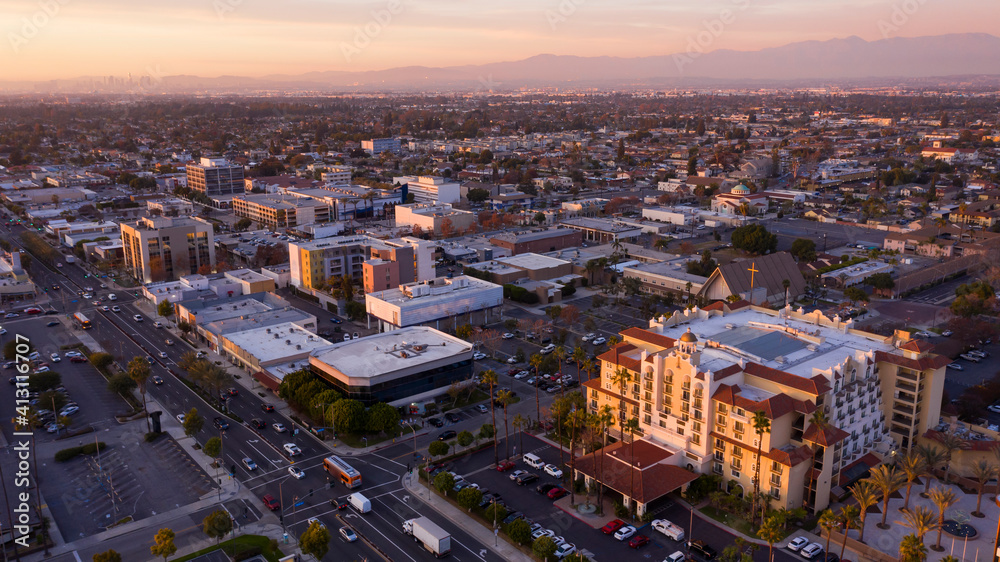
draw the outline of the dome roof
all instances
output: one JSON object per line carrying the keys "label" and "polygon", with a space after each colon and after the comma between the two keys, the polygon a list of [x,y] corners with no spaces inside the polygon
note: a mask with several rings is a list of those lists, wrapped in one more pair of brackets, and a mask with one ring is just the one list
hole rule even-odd
{"label": "dome roof", "polygon": [[686,332],[681,336],[679,341],[687,343],[694,343],[698,341],[697,337],[692,333],[689,327]]}
{"label": "dome roof", "polygon": [[746,195],[750,194],[750,190],[746,185],[741,184],[733,187],[730,193],[740,195]]}

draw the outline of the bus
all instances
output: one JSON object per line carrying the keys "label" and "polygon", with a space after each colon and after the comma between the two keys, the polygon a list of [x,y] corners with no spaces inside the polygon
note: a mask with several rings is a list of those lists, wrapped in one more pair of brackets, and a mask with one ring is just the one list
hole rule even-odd
{"label": "bus", "polygon": [[73,315],[74,320],[80,328],[85,330],[93,327],[92,323],[83,313],[78,312]]}
{"label": "bus", "polygon": [[360,473],[337,456],[332,456],[324,459],[324,468],[333,476],[339,478],[340,482],[350,489],[359,488],[362,484],[362,479]]}

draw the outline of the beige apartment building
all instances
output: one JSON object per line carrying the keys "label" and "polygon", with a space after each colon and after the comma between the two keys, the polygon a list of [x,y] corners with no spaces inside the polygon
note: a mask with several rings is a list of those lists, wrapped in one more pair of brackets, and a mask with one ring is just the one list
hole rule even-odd
{"label": "beige apartment building", "polygon": [[197,272],[204,266],[210,269],[215,265],[215,250],[212,224],[199,218],[185,217],[145,217],[134,222],[120,224],[125,266],[135,278],[147,283],[176,279]]}
{"label": "beige apartment building", "polygon": [[274,230],[290,228],[294,229],[302,225],[330,222],[330,206],[322,201],[309,198],[269,194],[235,196],[232,201],[232,206],[235,214],[240,217],[247,218],[261,225]]}
{"label": "beige apartment building", "polygon": [[[887,337],[856,330],[851,321],[790,308],[773,310],[749,306],[745,301],[730,306],[719,303],[652,320],[648,329],[631,328],[620,333],[624,340],[600,356],[601,374],[583,385],[590,412],[609,406],[617,422],[609,432],[620,443],[577,460],[577,471],[589,481],[595,480],[622,494],[626,506],[634,499],[638,512],[702,474],[719,474],[728,490],[743,494],[753,491],[760,450],[760,490],[770,495],[773,507],[790,509],[805,506],[816,513],[830,505],[832,491],[840,491],[895,451],[913,447],[916,438],[938,423],[947,358],[933,354],[933,346],[902,333]],[[630,454],[630,436],[619,431],[630,418],[639,422],[635,455]],[[769,432],[755,432],[754,419],[758,412],[770,423]]]}

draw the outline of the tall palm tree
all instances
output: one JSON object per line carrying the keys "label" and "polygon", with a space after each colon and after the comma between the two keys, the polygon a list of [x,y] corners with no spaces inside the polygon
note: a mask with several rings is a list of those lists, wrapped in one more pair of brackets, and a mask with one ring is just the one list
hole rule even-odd
{"label": "tall palm tree", "polygon": [[956,503],[958,498],[954,491],[950,488],[937,487],[928,494],[931,501],[937,508],[939,512],[937,541],[933,548],[938,551],[942,550],[940,544],[946,510]]}
{"label": "tall palm tree", "polygon": [[949,481],[949,477],[950,469],[953,453],[957,450],[969,449],[969,442],[953,431],[946,432],[948,433],[939,434],[939,439],[941,444],[945,451],[945,468],[944,481],[946,485]]}
{"label": "tall palm tree", "polygon": [[583,367],[583,363],[587,361],[588,359],[586,350],[579,346],[578,346],[573,349],[572,357],[577,367],[578,375],[578,383],[582,385],[581,371]]}
{"label": "tall palm tree", "polygon": [[545,358],[539,354],[532,354],[529,360],[529,364],[535,369],[535,378],[536,410],[536,422],[541,423],[540,414],[540,401],[538,391],[538,379],[540,375],[539,369]]}
{"label": "tall palm tree", "polygon": [[561,440],[561,433],[563,429],[563,423],[571,408],[571,402],[563,396],[558,396],[553,401],[549,408],[550,415],[553,417],[557,436],[557,441],[560,457],[559,466],[563,466],[563,446]]}
{"label": "tall palm tree", "polygon": [[865,523],[869,508],[877,504],[879,500],[877,489],[874,484],[865,480],[857,482],[854,486],[849,488],[858,505],[860,512],[860,531],[859,542],[863,542]]}
{"label": "tall palm tree", "polygon": [[757,532],[757,536],[767,542],[769,549],[769,554],[768,561],[773,562],[774,558],[773,551],[774,544],[780,541],[784,535],[782,522],[780,518],[775,515],[764,520]]}
{"label": "tall palm tree", "polygon": [[633,515],[637,514],[635,496],[635,473],[637,469],[634,454],[635,434],[640,432],[639,420],[633,417],[626,421],[624,428],[629,433],[630,451],[630,509]]}
{"label": "tall palm tree", "polygon": [[575,472],[575,448],[578,433],[586,426],[589,415],[585,409],[578,409],[571,411],[568,417],[571,433],[569,455],[570,471],[569,486],[571,498],[571,505],[575,504],[575,481],[576,477]]}
{"label": "tall palm tree", "polygon": [[927,552],[926,546],[915,536],[911,534],[904,537],[899,546],[899,562],[923,562],[926,560]]}
{"label": "tall palm tree", "polygon": [[906,492],[904,504],[900,509],[902,511],[907,511],[912,486],[924,471],[925,458],[917,451],[912,449],[908,451],[898,460],[897,465],[903,472],[906,478]]}
{"label": "tall palm tree", "polygon": [[515,429],[518,433],[518,445],[522,450],[522,456],[524,451],[523,444],[523,432],[531,426],[531,419],[520,414],[515,414],[511,423],[514,425]]}
{"label": "tall palm tree", "polygon": [[788,304],[790,283],[790,280],[786,279],[783,279],[782,284],[783,287],[785,292],[785,305],[787,308]]}
{"label": "tall palm tree", "polygon": [[885,522],[888,510],[888,503],[891,494],[900,488],[903,484],[905,480],[905,475],[888,465],[881,465],[871,470],[868,480],[873,483],[882,495],[883,507],[882,519],[879,527],[885,530],[886,526]]}
{"label": "tall palm tree", "polygon": [[509,436],[508,421],[508,405],[513,397],[512,393],[508,390],[502,389],[497,394],[497,401],[503,406],[505,427],[505,454],[506,460],[510,458]]}
{"label": "tall palm tree", "polygon": [[149,417],[146,411],[146,398],[147,384],[151,370],[150,363],[143,357],[135,356],[129,363],[127,367],[127,374],[137,385],[143,399],[143,411],[146,415],[145,416],[147,427],[147,433],[151,432]]}
{"label": "tall palm tree", "polygon": [[923,536],[938,527],[933,513],[927,506],[917,506],[911,510],[908,510],[903,513],[903,521],[896,521],[909,528],[913,531],[913,535],[917,537],[923,545]]}
{"label": "tall palm tree", "polygon": [[839,513],[840,524],[843,532],[842,549],[840,555],[843,559],[847,540],[850,529],[858,527],[860,523],[859,516],[859,507],[851,505],[847,505],[842,507]]}
{"label": "tall palm tree", "polygon": [[481,375],[481,381],[489,386],[490,401],[491,407],[491,414],[493,429],[493,441],[494,447],[495,465],[499,464],[497,430],[496,431],[495,414],[496,409],[494,406],[494,388],[498,381],[497,374],[494,370],[490,369],[485,371]]}
{"label": "tall palm tree", "polygon": [[972,466],[972,471],[973,475],[977,481],[977,506],[973,514],[978,517],[984,517],[980,510],[981,506],[981,501],[986,482],[994,478],[998,475],[998,470],[997,466],[992,464],[985,460],[981,460]]}
{"label": "tall palm tree", "polygon": [[840,518],[830,509],[826,509],[821,514],[818,520],[818,524],[826,531],[827,536],[825,552],[829,552],[829,547],[832,537],[832,530],[840,525]]}
{"label": "tall palm tree", "polygon": [[914,449],[924,458],[923,471],[923,475],[927,476],[923,496],[927,497],[929,490],[930,483],[934,475],[934,469],[945,460],[945,454],[936,446],[932,444],[920,444]]}
{"label": "tall palm tree", "polygon": [[601,457],[598,472],[599,472],[598,483],[598,512],[603,514],[603,486],[599,483],[603,481],[604,471],[604,461],[606,454],[607,441],[609,428],[616,422],[610,406],[606,404],[599,408],[597,412],[592,419],[595,430],[599,431],[602,436],[602,440]]}
{"label": "tall palm tree", "polygon": [[593,377],[592,375],[595,364],[591,359],[588,358],[583,361],[582,368],[583,371],[588,373],[588,381]]}
{"label": "tall palm tree", "polygon": [[754,430],[757,435],[757,451],[754,482],[754,494],[753,498],[754,504],[754,509],[751,516],[752,522],[756,520],[756,505],[760,492],[760,476],[761,454],[763,442],[763,435],[770,432],[771,426],[770,421],[764,411],[759,411],[754,414],[753,421]]}
{"label": "tall palm tree", "polygon": [[611,379],[611,383],[619,388],[620,392],[620,397],[618,413],[618,418],[623,426],[621,434],[624,435],[624,427],[627,414],[625,407],[625,390],[632,377],[630,372],[626,369],[622,368],[618,368],[613,372]]}

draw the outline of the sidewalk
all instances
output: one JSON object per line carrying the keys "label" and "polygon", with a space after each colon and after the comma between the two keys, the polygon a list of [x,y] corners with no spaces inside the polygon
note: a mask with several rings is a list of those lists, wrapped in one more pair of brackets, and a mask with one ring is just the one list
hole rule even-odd
{"label": "sidewalk", "polygon": [[497,540],[493,532],[477,522],[470,520],[469,516],[460,509],[450,504],[433,493],[419,480],[418,474],[415,470],[404,475],[402,480],[404,488],[410,493],[411,497],[425,504],[436,511],[457,526],[462,528],[476,540],[491,550],[503,559],[509,561],[520,561],[531,562],[532,558],[526,555],[505,540]]}

